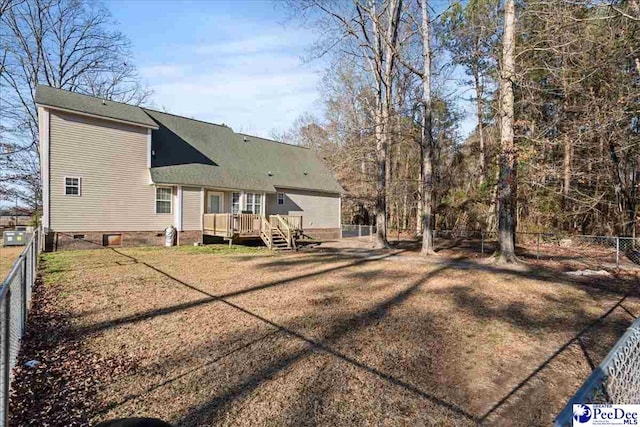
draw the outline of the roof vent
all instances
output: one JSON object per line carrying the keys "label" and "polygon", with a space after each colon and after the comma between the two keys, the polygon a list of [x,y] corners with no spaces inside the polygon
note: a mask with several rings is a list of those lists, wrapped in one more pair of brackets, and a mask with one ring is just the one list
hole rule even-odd
{"label": "roof vent", "polygon": [[250,140],[246,137],[248,136],[243,136],[243,140],[244,142],[248,142]]}
{"label": "roof vent", "polygon": [[273,173],[270,171],[268,171],[267,174],[269,176],[273,176]]}
{"label": "roof vent", "polygon": [[104,99],[102,99],[102,105],[105,105],[106,107],[106,100]]}
{"label": "roof vent", "polygon": [[308,175],[308,172],[306,171],[303,172],[304,175]]}

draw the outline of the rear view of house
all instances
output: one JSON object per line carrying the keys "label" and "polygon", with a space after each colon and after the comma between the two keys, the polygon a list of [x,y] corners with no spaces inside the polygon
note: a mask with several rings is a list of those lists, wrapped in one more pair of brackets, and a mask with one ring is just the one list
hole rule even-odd
{"label": "rear view of house", "polygon": [[238,133],[228,127],[74,93],[39,85],[36,95],[39,119],[43,192],[43,223],[52,249],[113,245],[157,245],[163,242],[163,229],[173,225],[178,231],[178,243],[188,244],[213,236],[230,240],[259,237],[270,247],[291,247],[299,235],[321,238],[337,238],[340,232],[341,187],[322,163],[309,149]]}

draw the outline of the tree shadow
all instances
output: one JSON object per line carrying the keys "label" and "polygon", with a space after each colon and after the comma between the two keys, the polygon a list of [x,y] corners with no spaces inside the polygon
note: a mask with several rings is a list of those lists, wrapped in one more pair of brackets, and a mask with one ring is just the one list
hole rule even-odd
{"label": "tree shadow", "polygon": [[190,409],[177,423],[181,425],[199,424],[214,419],[220,414],[234,401],[262,384],[299,361],[310,356],[316,352],[323,352],[335,357],[348,364],[375,376],[391,384],[420,397],[470,420],[476,420],[475,416],[458,406],[440,397],[425,391],[392,375],[364,363],[332,347],[338,340],[356,331],[361,330],[385,317],[392,308],[400,304],[413,294],[428,280],[449,268],[445,266],[437,269],[423,276],[408,287],[392,297],[362,313],[332,322],[329,326],[327,332],[319,339],[312,339],[286,326],[281,325],[226,300],[222,302],[227,304],[278,329],[288,335],[305,343],[305,348],[293,352],[279,359],[274,363],[262,367],[252,374],[250,378],[205,403]]}
{"label": "tree shadow", "polygon": [[[519,330],[533,335],[539,330],[550,332],[574,331],[580,324],[585,326],[573,335],[512,388],[480,415],[464,404],[464,384],[454,384],[462,390],[454,390],[450,393],[434,392],[424,387],[429,381],[415,382],[415,378],[422,378],[413,371],[405,377],[382,367],[374,365],[340,348],[344,341],[353,339],[363,332],[377,325],[387,318],[391,310],[404,304],[429,280],[458,266],[454,263],[436,265],[434,270],[422,276],[399,292],[359,313],[333,318],[330,312],[320,313],[320,319],[324,324],[322,334],[315,339],[297,329],[298,319],[291,319],[284,323],[228,300],[234,297],[308,278],[315,278],[325,274],[388,258],[395,254],[388,254],[380,257],[350,260],[345,263],[302,275],[275,281],[224,294],[212,294],[182,280],[153,265],[113,250],[132,259],[192,291],[198,292],[203,298],[186,303],[140,313],[89,327],[84,332],[98,332],[121,325],[130,324],[214,302],[222,304],[256,320],[282,335],[292,338],[303,345],[254,368],[250,376],[228,387],[201,405],[190,408],[179,422],[186,424],[199,424],[205,421],[222,417],[232,404],[298,363],[320,353],[328,355],[349,367],[368,374],[413,396],[426,400],[471,422],[487,421],[526,388],[554,361],[570,347],[582,344],[589,348],[588,332],[617,309],[626,310],[623,304],[628,296],[637,294],[635,287],[628,283],[611,290],[609,286],[616,283],[614,277],[608,284],[594,283],[567,278],[559,284],[579,287],[594,297],[620,296],[619,302],[596,320],[579,305],[582,301],[555,296],[543,296],[556,304],[574,307],[565,315],[553,312],[533,313],[522,303],[514,302],[497,306],[490,300],[474,295],[470,286],[456,286],[443,290],[428,291],[452,301],[461,315],[483,322],[507,322]],[[306,413],[325,398],[324,394],[317,399],[313,396],[298,395],[300,405],[292,410],[290,420],[304,419]],[[153,386],[139,396],[128,396],[125,401],[109,406],[111,408],[183,379],[201,368],[194,368]],[[444,335],[444,331],[427,314],[417,317],[423,331],[437,336]],[[528,278],[532,278],[532,272],[506,269],[491,265],[481,267],[496,274]],[[385,269],[377,269],[372,272],[347,272],[346,277],[356,280],[369,280],[374,273],[385,274]],[[534,279],[558,283],[557,271],[543,270]],[[263,337],[232,350],[226,357],[231,357],[268,337]],[[220,358],[204,362],[202,369],[216,364]],[[618,322],[612,329],[614,336],[625,322]],[[467,261],[459,261],[473,269],[478,265]],[[590,365],[595,364],[599,357],[590,356]],[[593,351],[582,351],[586,359]],[[166,360],[168,365],[179,361],[179,356],[173,361]],[[389,366],[398,361],[389,359]],[[442,346],[451,346],[448,340]],[[323,393],[329,393],[328,389],[321,389]],[[197,353],[203,349],[191,349]],[[312,386],[306,390],[317,390]],[[409,276],[401,273],[404,279]]]}

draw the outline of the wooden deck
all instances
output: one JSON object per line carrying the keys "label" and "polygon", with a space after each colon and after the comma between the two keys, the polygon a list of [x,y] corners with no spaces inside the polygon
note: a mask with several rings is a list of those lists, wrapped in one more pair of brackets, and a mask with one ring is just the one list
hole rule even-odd
{"label": "wooden deck", "polygon": [[221,237],[231,241],[252,238],[261,238],[268,247],[274,249],[295,249],[295,239],[302,234],[302,216],[280,215],[274,215],[266,216],[254,214],[240,214],[222,213],[220,214],[204,214],[203,221],[203,234],[213,236]]}

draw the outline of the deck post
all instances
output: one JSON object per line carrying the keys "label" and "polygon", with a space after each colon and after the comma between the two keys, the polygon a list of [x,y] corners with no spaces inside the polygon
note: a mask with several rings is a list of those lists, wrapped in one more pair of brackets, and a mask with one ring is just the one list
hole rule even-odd
{"label": "deck post", "polygon": [[229,241],[229,248],[232,248],[232,244],[233,238],[230,238]]}

